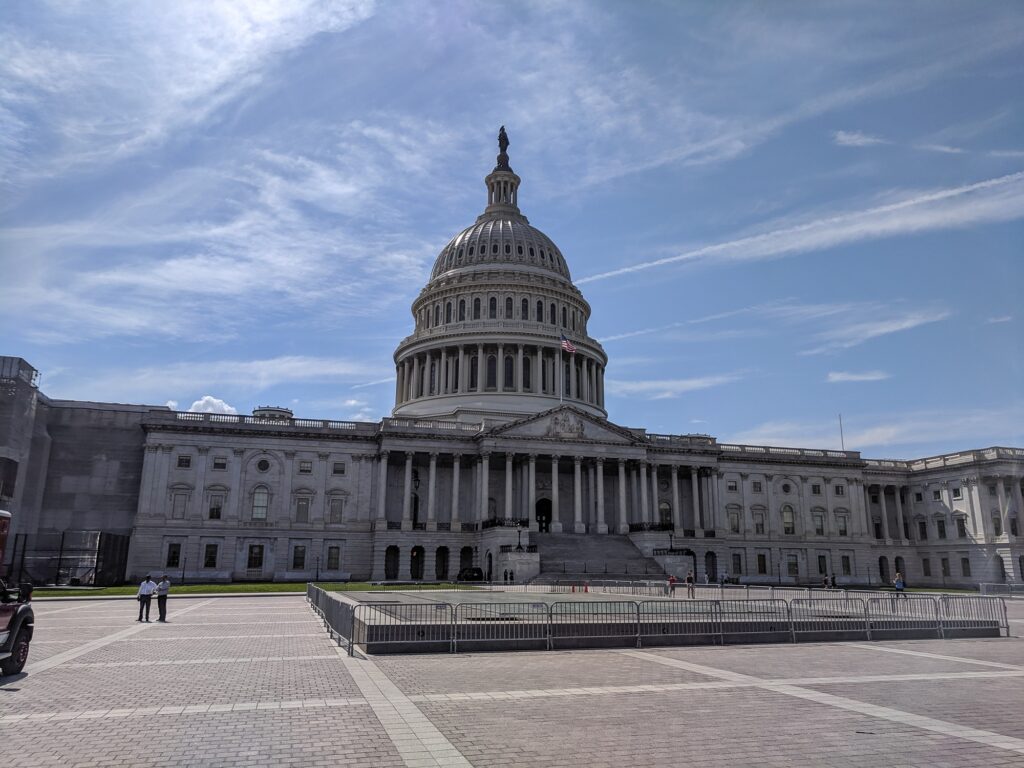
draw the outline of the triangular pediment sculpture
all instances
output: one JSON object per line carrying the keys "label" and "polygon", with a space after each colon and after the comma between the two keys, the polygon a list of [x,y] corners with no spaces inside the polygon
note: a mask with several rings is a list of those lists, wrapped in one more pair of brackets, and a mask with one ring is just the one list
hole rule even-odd
{"label": "triangular pediment sculpture", "polygon": [[643,438],[628,430],[596,417],[570,406],[563,406],[517,421],[508,423],[495,428],[489,432],[487,436],[571,441],[575,440],[626,445],[634,445],[644,442]]}

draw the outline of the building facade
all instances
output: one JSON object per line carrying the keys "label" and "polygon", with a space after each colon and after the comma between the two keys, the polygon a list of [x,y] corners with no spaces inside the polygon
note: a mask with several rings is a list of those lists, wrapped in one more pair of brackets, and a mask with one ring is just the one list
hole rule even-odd
{"label": "building facade", "polygon": [[750,583],[819,583],[830,575],[840,584],[879,584],[902,572],[912,584],[946,586],[1023,580],[1024,550],[1020,535],[1024,449],[996,447],[910,461],[863,459],[858,452],[723,444],[711,436],[654,434],[609,422],[604,400],[605,350],[587,333],[591,311],[557,246],[524,217],[518,208],[519,177],[511,170],[502,129],[496,167],[486,178],[485,211],[441,250],[427,284],[412,304],[413,332],[395,349],[395,405],[391,417],[370,423],[295,418],[286,408],[259,408],[250,416],[174,412],[166,408],[50,400],[38,391],[36,370],[20,358],[0,358],[0,504],[14,512],[11,548],[20,541],[22,561],[42,562],[42,537],[87,530],[128,537],[125,578],[165,571],[195,581],[348,579],[452,579],[464,567],[479,567],[493,580],[525,581],[538,575],[589,578],[694,573]]}

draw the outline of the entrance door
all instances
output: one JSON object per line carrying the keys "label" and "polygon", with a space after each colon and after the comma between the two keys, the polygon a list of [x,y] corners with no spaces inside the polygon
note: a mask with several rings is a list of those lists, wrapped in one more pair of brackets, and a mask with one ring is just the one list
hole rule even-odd
{"label": "entrance door", "polygon": [[539,532],[550,532],[550,528],[552,516],[552,503],[550,499],[541,499],[536,502],[535,513]]}
{"label": "entrance door", "polygon": [[448,579],[448,565],[449,551],[447,547],[443,546],[436,549],[435,558],[435,579],[439,581],[444,581]]}
{"label": "entrance door", "polygon": [[706,580],[709,582],[715,582],[718,580],[717,559],[715,552],[707,552],[705,556],[705,564]]}
{"label": "entrance door", "polygon": [[891,580],[889,569],[889,564],[886,556],[880,556],[878,562],[879,573],[880,579],[883,584],[888,584]]}
{"label": "entrance door", "polygon": [[399,559],[400,555],[398,546],[391,545],[387,547],[385,555],[385,580],[394,580],[398,578],[399,564]]}
{"label": "entrance door", "polygon": [[418,580],[423,579],[424,571],[424,548],[421,546],[416,546],[411,549],[410,572],[411,579]]}
{"label": "entrance door", "polygon": [[470,546],[463,546],[460,551],[460,564],[459,566],[460,570],[467,568],[473,567],[473,548]]}

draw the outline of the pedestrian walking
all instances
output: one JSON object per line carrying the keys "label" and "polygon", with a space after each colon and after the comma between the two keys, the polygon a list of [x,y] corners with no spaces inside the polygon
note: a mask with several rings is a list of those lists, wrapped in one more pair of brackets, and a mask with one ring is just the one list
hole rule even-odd
{"label": "pedestrian walking", "polygon": [[893,584],[897,597],[901,597],[906,598],[905,591],[905,582],[904,578],[900,572],[896,572]]}
{"label": "pedestrian walking", "polygon": [[695,599],[695,578],[692,570],[689,570],[685,578],[685,581],[687,589],[687,599]]}
{"label": "pedestrian walking", "polygon": [[171,584],[167,575],[163,575],[161,580],[157,585],[156,592],[159,617],[158,621],[162,623],[166,622],[167,601]]}
{"label": "pedestrian walking", "polygon": [[148,573],[141,584],[137,593],[137,598],[139,602],[139,615],[137,621],[142,622],[145,613],[145,622],[150,622],[149,618],[152,595],[157,590],[157,585]]}
{"label": "pedestrian walking", "polygon": [[666,589],[666,592],[669,596],[674,598],[675,591],[677,580],[674,574],[672,574],[668,577]]}
{"label": "pedestrian walking", "polygon": [[837,581],[836,576],[833,572],[829,579],[829,586],[832,590],[837,588]]}

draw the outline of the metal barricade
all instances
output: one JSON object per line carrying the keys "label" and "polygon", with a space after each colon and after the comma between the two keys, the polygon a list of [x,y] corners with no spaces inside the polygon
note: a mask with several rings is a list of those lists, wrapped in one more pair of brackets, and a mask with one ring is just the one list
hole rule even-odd
{"label": "metal barricade", "polygon": [[869,598],[866,602],[866,615],[872,639],[882,639],[900,637],[933,635],[942,639],[943,633],[939,615],[938,601],[928,596],[909,596],[895,593],[890,596]]}
{"label": "metal barricade", "polygon": [[548,649],[549,643],[550,611],[547,603],[464,603],[456,605],[454,611],[454,628],[453,651],[485,648],[489,642],[494,647],[520,650],[531,649]]}
{"label": "metal barricade", "polygon": [[810,599],[810,589],[798,587],[787,587],[777,586],[772,588],[772,598],[789,600],[798,599]]}
{"label": "metal barricade", "polygon": [[322,621],[332,640],[336,641],[339,645],[346,644],[350,656],[352,655],[353,619],[354,606],[344,601],[340,598],[312,584],[307,584],[307,598],[315,612]]}
{"label": "metal barricade", "polygon": [[717,612],[718,618],[721,625],[722,642],[776,642],[792,640],[792,630],[789,604],[783,599],[764,599],[752,598],[747,599],[719,601]]}
{"label": "metal barricade", "polygon": [[426,652],[451,652],[453,642],[453,607],[446,603],[409,604],[399,603],[375,602],[358,604],[353,613],[353,643],[364,647],[368,653],[413,651]]}
{"label": "metal barricade", "polygon": [[958,636],[990,636],[994,629],[997,636],[1004,631],[1009,637],[1009,626],[1005,600],[999,597],[943,595],[939,601],[942,629],[945,637]]}
{"label": "metal barricade", "polygon": [[639,645],[639,610],[637,602],[617,601],[601,602],[554,602],[550,609],[550,627],[551,647],[571,647],[574,639],[592,641],[578,645],[582,647],[589,645]]}
{"label": "metal barricade", "polygon": [[639,602],[639,636],[638,645],[670,645],[712,643],[722,643],[721,624],[718,615],[718,602],[711,600],[695,600],[673,601],[658,600]]}
{"label": "metal barricade", "polygon": [[721,590],[721,599],[726,600],[744,600],[749,599],[750,595],[748,585],[722,585]]}
{"label": "metal barricade", "polygon": [[802,635],[809,635],[811,640],[871,639],[870,629],[866,619],[864,601],[858,598],[844,597],[835,598],[797,598],[789,600],[792,637],[795,643]]}

